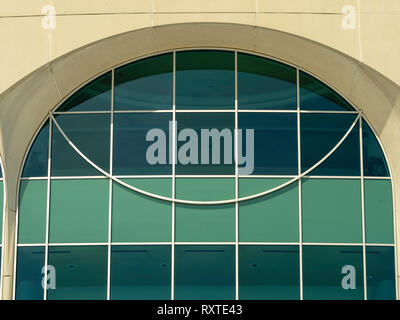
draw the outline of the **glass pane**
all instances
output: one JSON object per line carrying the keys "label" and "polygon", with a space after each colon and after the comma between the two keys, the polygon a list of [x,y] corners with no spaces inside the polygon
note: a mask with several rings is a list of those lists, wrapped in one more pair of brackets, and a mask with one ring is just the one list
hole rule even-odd
{"label": "glass pane", "polygon": [[362,129],[363,135],[363,158],[364,176],[389,176],[388,166],[386,162],[384,154],[373,132],[366,122],[363,121]]}
{"label": "glass pane", "polygon": [[172,148],[172,133],[172,113],[136,113],[132,114],[114,114],[114,148],[113,173],[116,175],[165,175],[172,174],[172,169],[169,152]]}
{"label": "glass pane", "polygon": [[[0,181],[0,239],[2,239],[3,231],[3,224],[4,206],[4,181]],[[0,243],[1,245],[1,240]]]}
{"label": "glass pane", "polygon": [[201,50],[197,51],[177,52],[176,57],[176,109],[234,109],[235,103],[235,61],[234,52]]}
{"label": "glass pane", "polygon": [[173,87],[173,56],[171,53],[134,62],[119,68],[115,70],[115,88],[114,109],[119,110],[172,109],[173,99],[172,101]]}
{"label": "glass pane", "polygon": [[111,299],[118,300],[166,300],[170,299],[171,293],[171,247],[166,245],[164,246],[112,246],[111,267],[111,287],[110,289]]}
{"label": "glass pane", "polygon": [[234,113],[176,113],[177,129],[177,157],[176,174],[186,175],[205,174],[214,174],[218,175],[227,174],[235,174],[233,155],[234,134],[235,118]]}
{"label": "glass pane", "polygon": [[108,220],[109,210],[108,206],[109,192],[109,179],[72,179],[70,180],[52,180],[51,185],[50,208],[50,224],[49,241],[53,243],[73,243],[108,242]]}
{"label": "glass pane", "polygon": [[39,247],[18,247],[17,252],[16,284],[16,300],[44,300],[44,291],[42,285],[42,277],[43,279],[42,269],[45,264],[45,247],[37,246]]}
{"label": "glass pane", "polygon": [[[55,118],[57,122],[66,135],[81,152],[98,166],[108,172],[109,170],[110,148],[110,115],[106,114],[76,114],[72,115],[59,115]],[[51,172],[52,176],[80,176],[99,175],[102,174],[98,171],[82,158],[69,144],[58,129],[53,123],[52,162]]]}
{"label": "glass pane", "polygon": [[46,239],[46,220],[47,198],[47,180],[22,180],[20,185],[19,198],[18,225],[18,243],[45,243]]}
{"label": "glass pane", "polygon": [[300,298],[299,254],[299,250],[298,246],[266,246],[254,245],[256,246],[241,245],[239,248],[239,299],[250,300],[266,300],[270,299],[277,300],[295,300]]}
{"label": "glass pane", "polygon": [[107,72],[107,73],[97,78],[91,82],[80,89],[64,102],[57,110],[58,112],[65,111],[96,111],[111,110],[111,83],[112,79],[111,72]]}
{"label": "glass pane", "polygon": [[48,174],[48,157],[49,135],[49,123],[47,120],[36,137],[29,151],[25,164],[22,175],[22,177],[46,177]]}
{"label": "glass pane", "polygon": [[190,246],[175,246],[175,299],[180,300],[231,300],[235,299],[235,246],[212,246],[196,245]]}
{"label": "glass pane", "polygon": [[246,54],[238,53],[237,59],[238,69],[238,101],[239,109],[297,109],[297,104],[296,69],[282,64],[278,62],[263,58]]}
{"label": "glass pane", "polygon": [[[282,175],[297,174],[297,118],[296,114],[280,113],[243,113],[238,114],[239,129],[242,129],[242,145],[240,142],[240,131],[239,134],[239,146],[238,151],[239,155],[247,158],[245,163],[239,159],[239,173],[246,174],[261,174]],[[247,129],[254,129],[254,147],[246,133]],[[253,172],[251,169],[252,165],[254,168]]]}
{"label": "glass pane", "polygon": [[363,281],[363,255],[361,246],[303,246],[303,296],[305,300],[360,300],[364,298]]}
{"label": "glass pane", "polygon": [[396,300],[395,268],[394,247],[383,247],[367,246],[366,251],[367,277],[367,287],[368,299],[373,300]]}
{"label": "glass pane", "polygon": [[393,204],[391,182],[390,180],[374,180],[366,179],[364,183],[365,197],[365,217],[366,239],[366,243],[379,243],[392,244],[394,243],[393,212]]}
{"label": "glass pane", "polygon": [[176,198],[178,199],[203,201],[224,200],[235,199],[235,179],[231,178],[176,178]]}
{"label": "glass pane", "polygon": [[361,183],[359,179],[302,179],[302,208],[303,230],[303,242],[330,243],[362,243],[362,237],[361,197]]}
{"label": "glass pane", "polygon": [[348,103],[337,93],[324,84],[320,81],[309,75],[301,71],[300,72],[300,105],[301,109],[306,110],[350,111],[354,111],[354,108]]}
{"label": "glass pane", "polygon": [[48,263],[55,268],[56,274],[56,289],[49,288],[47,296],[47,300],[105,300],[107,296],[107,246],[50,246],[48,254]]}
{"label": "glass pane", "polygon": [[[171,241],[172,219],[172,206],[170,202],[160,200],[145,196],[128,189],[120,184],[114,183],[113,186],[112,239],[115,242],[144,242],[148,241],[155,242]],[[170,197],[171,195],[171,179],[152,179],[124,179],[123,181],[143,190],[160,195]]]}
{"label": "glass pane", "polygon": [[[299,229],[298,222],[299,218],[298,205],[298,181],[284,188],[265,196],[239,203],[239,240],[247,242],[298,242]],[[239,180],[239,197],[243,196],[242,192],[249,193],[254,190],[253,194],[260,193],[258,184],[264,184],[264,191],[284,183],[287,179],[242,178],[241,178]]]}
{"label": "glass pane", "polygon": [[[301,114],[301,155],[302,173],[314,165],[331,151],[343,137],[356,119],[356,115],[352,114]],[[327,175],[356,176],[360,175],[359,136],[357,124],[352,132],[337,150],[324,162],[309,174],[313,175]]]}

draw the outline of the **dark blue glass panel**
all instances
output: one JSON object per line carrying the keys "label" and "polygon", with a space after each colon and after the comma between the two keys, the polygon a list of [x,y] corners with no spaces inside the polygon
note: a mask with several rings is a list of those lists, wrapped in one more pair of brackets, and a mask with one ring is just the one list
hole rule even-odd
{"label": "dark blue glass panel", "polygon": [[25,164],[22,175],[22,177],[43,177],[48,175],[48,157],[49,135],[49,123],[47,120],[36,137],[29,151]]}
{"label": "dark blue glass panel", "polygon": [[135,300],[166,300],[170,299],[171,293],[171,247],[166,245],[164,246],[113,246],[111,260],[111,299],[126,300],[126,299]]}
{"label": "dark blue glass panel", "polygon": [[[56,121],[67,136],[81,152],[97,165],[106,171],[109,171],[110,125],[110,114],[67,114],[55,116]],[[70,146],[54,123],[53,126],[52,155],[52,162],[51,172],[52,176],[77,176],[102,175],[97,170],[88,163]]]}
{"label": "dark blue glass panel", "polygon": [[120,110],[172,109],[173,100],[173,55],[170,53],[153,57],[128,64],[115,70],[115,87],[114,110]]}
{"label": "dark blue glass panel", "polygon": [[[177,157],[176,174],[191,174],[195,175],[199,174],[235,174],[233,154],[235,117],[233,113],[216,113],[176,113],[177,129]],[[207,131],[215,129],[219,131]],[[219,158],[217,156],[219,149]],[[208,157],[205,155],[208,151]]]}
{"label": "dark blue glass panel", "polygon": [[175,299],[180,300],[231,300],[235,299],[235,246],[187,245],[180,245],[175,247]]}
{"label": "dark blue glass panel", "polygon": [[250,246],[242,246],[239,247],[239,299],[264,300],[270,299],[277,300],[296,300],[300,298],[299,255],[299,250],[298,246],[262,246],[258,245]]}
{"label": "dark blue glass panel", "polygon": [[[144,175],[148,174],[157,175],[167,175],[172,173],[172,161],[169,161],[169,156],[170,144],[169,137],[171,137],[169,127],[172,120],[172,113],[139,113],[127,114],[114,114],[114,156],[113,165],[114,163],[113,173],[117,175]],[[157,150],[153,149],[154,146],[160,146]],[[149,133],[148,141],[145,139]],[[149,160],[148,153],[152,159]],[[171,124],[171,134],[172,132],[172,122]],[[152,132],[155,133],[153,137]]]}
{"label": "dark blue glass panel", "polygon": [[176,109],[234,109],[235,103],[235,61],[234,52],[203,50],[194,51],[178,52],[176,55]]}
{"label": "dark blue glass panel", "polygon": [[303,110],[316,110],[339,111],[354,111],[354,108],[348,103],[337,93],[326,85],[320,81],[309,75],[301,71],[300,72],[299,78],[300,82],[299,84],[300,88],[300,108]]}
{"label": "dark blue glass panel", "polygon": [[238,67],[238,103],[239,109],[297,109],[297,104],[296,69],[268,59],[246,54],[238,53],[237,61]]}
{"label": "dark blue glass panel", "polygon": [[65,101],[57,110],[58,112],[65,111],[102,111],[111,109],[111,89],[112,77],[111,72],[107,72],[107,73],[97,78],[80,89]]}
{"label": "dark blue glass panel", "polygon": [[107,246],[50,246],[48,254],[48,263],[56,269],[56,289],[48,289],[47,300],[105,300],[107,297]]}
{"label": "dark blue glass panel", "polygon": [[371,300],[396,300],[395,268],[394,247],[383,247],[367,246],[366,251],[367,277],[367,297]]}
{"label": "dark blue glass panel", "polygon": [[[242,129],[243,142],[242,143],[242,153],[239,146],[239,153],[251,155],[253,148],[254,158],[254,171],[248,174],[284,175],[297,174],[297,115],[294,113],[249,113],[241,112],[238,117],[239,129]],[[248,141],[245,130],[254,128],[254,148],[248,145]],[[239,169],[244,166],[239,163]],[[250,150],[247,152],[247,147]]]}
{"label": "dark blue glass panel", "polygon": [[363,255],[361,246],[303,246],[303,296],[305,300],[360,300],[364,298],[363,279]]}
{"label": "dark blue glass panel", "polygon": [[30,247],[18,247],[17,254],[16,283],[16,300],[43,300],[44,296],[44,291],[42,285],[42,281],[44,274],[42,274],[42,269],[45,264],[45,247],[34,247],[28,246]]}
{"label": "dark blue glass panel", "polygon": [[[322,113],[318,114],[301,114],[301,157],[302,173],[314,165],[331,151],[347,132],[356,118],[356,114],[327,114]],[[354,130],[348,137],[348,141],[343,142],[342,147],[335,152],[325,165],[325,162],[320,170],[313,170],[312,174],[335,175],[359,175],[360,170],[359,147],[358,131]]]}
{"label": "dark blue glass panel", "polygon": [[388,165],[387,165],[384,154],[373,132],[367,123],[363,121],[362,129],[363,135],[363,158],[364,176],[383,176],[388,177],[389,175]]}

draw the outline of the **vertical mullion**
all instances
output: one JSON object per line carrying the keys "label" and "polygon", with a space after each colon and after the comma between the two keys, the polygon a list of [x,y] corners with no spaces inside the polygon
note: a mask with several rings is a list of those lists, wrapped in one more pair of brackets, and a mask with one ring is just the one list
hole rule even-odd
{"label": "vertical mullion", "polygon": [[[107,274],[107,300],[110,300],[111,272],[111,245],[112,237],[111,239],[112,225],[112,208],[113,186],[113,180],[109,178],[109,208],[108,231],[108,251]],[[112,72],[111,82],[112,80],[111,89],[111,102],[110,125],[110,136],[109,157],[109,171],[111,176],[113,176],[113,132],[114,110],[114,83],[115,69],[113,69]]]}
{"label": "vertical mullion", "polygon": [[172,131],[172,150],[169,151],[172,152],[172,178],[171,185],[172,189],[171,195],[173,200],[171,204],[171,224],[172,228],[171,241],[171,300],[175,299],[174,291],[175,293],[175,243],[175,200],[175,181],[176,171],[175,173],[176,153],[176,102],[175,98],[176,94],[176,51],[173,51],[173,108]]}
{"label": "vertical mullion", "polygon": [[238,101],[237,70],[238,72],[237,65],[237,51],[235,51],[235,116],[234,145],[234,149],[235,155],[234,153],[235,169],[235,197],[236,201],[235,202],[235,296],[236,300],[239,300],[239,219],[238,215],[239,211],[238,205],[239,206],[238,200],[239,196],[238,175]]}

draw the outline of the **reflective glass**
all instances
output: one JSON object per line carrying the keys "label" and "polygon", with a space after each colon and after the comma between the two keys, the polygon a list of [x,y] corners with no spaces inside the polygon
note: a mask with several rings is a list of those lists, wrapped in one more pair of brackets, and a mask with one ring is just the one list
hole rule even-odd
{"label": "reflective glass", "polygon": [[[134,113],[130,114],[114,114],[114,136],[113,173],[117,175],[165,175],[172,174],[172,161],[169,161],[169,150],[173,150],[170,146],[170,138],[172,146],[172,136],[169,129],[172,118],[172,113]],[[172,133],[172,122],[171,123],[171,131]]]}
{"label": "reflective glass", "polygon": [[361,193],[361,183],[359,179],[302,179],[302,220],[303,242],[329,243],[362,243],[362,237]]}
{"label": "reflective glass", "polygon": [[252,300],[296,300],[300,298],[299,254],[299,250],[298,246],[273,246],[257,245],[251,246],[242,244],[239,248],[239,299]]}
{"label": "reflective glass", "polygon": [[204,50],[177,52],[176,55],[176,108],[181,110],[196,109],[234,109],[235,103],[235,57],[233,52]]}
{"label": "reflective glass", "polygon": [[173,55],[170,53],[134,62],[119,68],[115,70],[115,85],[114,110],[135,110],[172,109],[173,79]]}
{"label": "reflective glass", "polygon": [[56,289],[48,289],[47,300],[105,300],[107,296],[107,246],[50,246],[48,254],[48,263],[56,269]]}
{"label": "reflective glass", "polygon": [[111,292],[110,290],[111,299],[120,300],[166,300],[170,299],[171,293],[171,247],[166,245],[164,246],[112,246],[111,261]]}
{"label": "reflective glass", "polygon": [[303,296],[305,300],[362,300],[364,296],[363,283],[363,255],[361,246],[303,246]]}
{"label": "reflective glass", "polygon": [[175,299],[180,300],[231,300],[235,299],[235,247],[231,246],[179,245],[175,246]]}
{"label": "reflective glass", "polygon": [[176,178],[175,186],[176,190],[176,199],[192,200],[203,201],[224,200],[235,199],[235,178]]}
{"label": "reflective glass", "polygon": [[282,64],[275,61],[247,54],[238,53],[237,59],[238,69],[238,103],[239,109],[281,109],[297,109],[297,104],[296,69]]}
{"label": "reflective glass", "polygon": [[16,300],[44,300],[44,291],[42,285],[42,280],[43,276],[42,269],[45,264],[45,246],[30,246],[28,247],[18,247],[17,252],[16,284],[15,287],[16,292],[15,295]]}
{"label": "reflective glass", "polygon": [[0,217],[0,239],[2,239],[3,231],[3,224],[4,206],[4,181],[0,181]]}
{"label": "reflective glass", "polygon": [[[238,123],[239,129],[242,129],[242,143],[240,146],[240,131],[239,134],[239,153],[248,160],[244,165],[239,162],[239,168],[251,168],[252,164],[251,158],[254,158],[254,171],[248,169],[244,170],[245,174],[286,175],[297,174],[297,118],[296,114],[282,113],[249,113],[241,112],[238,116]],[[248,138],[246,130],[254,130],[254,147],[250,144],[252,140]]]}
{"label": "reflective glass", "polygon": [[111,110],[111,86],[112,80],[111,72],[107,72],[107,73],[97,78],[86,85],[66,100],[57,110],[58,112],[65,111],[98,111]]}

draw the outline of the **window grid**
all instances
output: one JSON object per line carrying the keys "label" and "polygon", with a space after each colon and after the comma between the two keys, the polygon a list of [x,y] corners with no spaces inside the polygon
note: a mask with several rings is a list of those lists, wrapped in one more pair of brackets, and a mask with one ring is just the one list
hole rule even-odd
{"label": "window grid", "polygon": [[[194,177],[198,178],[213,177],[235,178],[235,242],[175,242],[175,201],[172,201],[172,237],[170,242],[112,242],[111,232],[112,204],[112,190],[113,182],[110,178],[109,193],[109,226],[108,242],[102,243],[49,243],[49,236],[50,200],[51,181],[58,179],[108,179],[102,176],[83,176],[51,177],[51,168],[52,127],[53,121],[49,115],[48,177],[38,177],[20,178],[20,180],[47,180],[46,239],[46,243],[30,244],[20,244],[16,243],[16,247],[45,246],[45,269],[47,275],[48,255],[49,245],[54,246],[68,245],[72,246],[95,245],[99,246],[103,245],[108,247],[107,299],[110,299],[110,281],[111,245],[171,245],[171,299],[174,300],[174,245],[235,245],[236,257],[235,269],[236,276],[235,283],[236,299],[239,299],[238,249],[240,245],[299,245],[300,293],[300,301],[303,297],[302,246],[352,246],[356,245],[362,246],[363,256],[364,299],[367,299],[366,266],[366,250],[364,204],[364,179],[379,179],[392,181],[391,177],[363,176],[363,165],[362,120],[367,121],[362,114],[359,118],[360,158],[360,176],[319,176],[305,175],[292,183],[298,183],[299,201],[299,242],[240,242],[238,235],[238,183],[239,177],[254,178],[295,178],[295,175],[261,175],[239,176],[237,160],[235,162],[235,175],[179,175],[175,174],[176,152],[176,127],[173,131],[173,152],[172,175],[113,175],[112,169],[113,151],[113,113],[172,113],[174,127],[177,112],[186,112],[190,113],[199,112],[220,112],[235,113],[235,129],[238,129],[238,113],[297,113],[298,175],[301,175],[301,164],[300,115],[304,113],[347,113],[359,114],[359,111],[333,111],[301,110],[299,91],[299,73],[300,69],[296,67],[297,104],[297,110],[239,110],[237,96],[237,57],[238,51],[235,51],[235,110],[176,110],[175,99],[176,77],[176,49],[173,53],[173,103],[172,110],[114,110],[114,72],[117,67],[112,68],[112,90],[111,111],[83,111],[51,112],[51,114],[83,114],[96,113],[111,114],[110,133],[110,176],[118,178],[172,178],[172,199],[175,200],[175,183],[176,177]],[[301,188],[302,179],[326,179],[360,179],[361,184],[362,212],[362,243],[308,243],[302,241]],[[396,235],[393,244],[376,244],[368,243],[368,246],[379,246],[396,247]],[[47,299],[47,285],[45,281],[44,299]],[[395,249],[395,263],[397,271],[397,253]],[[396,298],[398,294],[397,285],[398,280],[396,276]],[[235,159],[237,159],[237,146],[235,151]],[[15,296],[15,276],[14,278],[14,298]],[[235,147],[237,144],[237,138],[235,134]],[[393,211],[393,220],[396,217]],[[383,151],[379,140],[377,139]]]}

